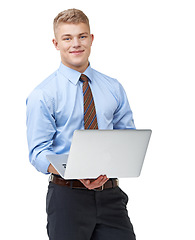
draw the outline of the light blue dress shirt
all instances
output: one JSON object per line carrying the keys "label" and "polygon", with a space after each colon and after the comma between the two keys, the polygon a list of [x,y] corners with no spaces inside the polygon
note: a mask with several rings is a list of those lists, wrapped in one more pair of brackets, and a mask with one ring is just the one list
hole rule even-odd
{"label": "light blue dress shirt", "polygon": [[[48,174],[47,169],[50,164],[45,155],[52,154],[56,154],[69,153],[73,134],[76,129],[84,129],[83,102],[82,82],[79,80],[81,73],[67,67],[61,63],[59,69],[52,74],[33,90],[27,99],[27,137],[29,149],[29,157],[30,161],[35,168],[43,173]],[[95,104],[99,129],[118,129],[135,128],[132,112],[129,105],[127,97],[123,88],[117,80],[109,77],[93,69],[89,66],[84,73],[90,79],[89,83],[91,88]]]}

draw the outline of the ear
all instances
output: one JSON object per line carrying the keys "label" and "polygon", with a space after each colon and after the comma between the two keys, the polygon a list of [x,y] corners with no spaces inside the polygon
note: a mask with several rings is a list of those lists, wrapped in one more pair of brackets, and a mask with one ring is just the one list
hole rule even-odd
{"label": "ear", "polygon": [[54,39],[56,38],[52,39],[52,41],[56,49],[59,50],[58,43],[56,39]]}
{"label": "ear", "polygon": [[91,34],[91,47],[92,45],[92,44],[94,40],[94,36],[95,35]]}

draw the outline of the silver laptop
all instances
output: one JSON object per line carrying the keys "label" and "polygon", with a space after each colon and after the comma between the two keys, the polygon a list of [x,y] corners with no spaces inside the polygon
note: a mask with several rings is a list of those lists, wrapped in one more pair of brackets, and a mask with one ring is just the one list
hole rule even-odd
{"label": "silver laptop", "polygon": [[46,155],[49,161],[64,179],[87,179],[96,178],[101,175],[107,175],[108,178],[122,178],[137,177],[140,175],[152,131],[150,130],[136,130],[127,129],[123,130],[76,130],[74,133],[69,155],[64,154],[50,155]]}

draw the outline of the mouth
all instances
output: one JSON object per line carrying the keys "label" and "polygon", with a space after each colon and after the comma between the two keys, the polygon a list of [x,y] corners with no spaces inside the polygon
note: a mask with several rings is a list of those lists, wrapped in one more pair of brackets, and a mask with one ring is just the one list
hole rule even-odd
{"label": "mouth", "polygon": [[76,50],[74,51],[70,51],[70,54],[76,55],[80,55],[85,51],[83,50]]}

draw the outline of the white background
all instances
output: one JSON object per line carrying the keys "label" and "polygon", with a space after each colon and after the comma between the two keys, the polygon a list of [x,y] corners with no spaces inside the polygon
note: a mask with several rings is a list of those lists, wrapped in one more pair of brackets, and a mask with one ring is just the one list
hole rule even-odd
{"label": "white background", "polygon": [[0,93],[1,129],[1,171],[0,178],[1,186],[0,209],[1,227],[0,238],[6,239],[38,239],[47,240],[46,227],[45,198],[47,191],[48,177],[36,171],[28,161],[28,152],[26,140],[25,112],[26,108],[25,103],[26,98],[33,88],[58,68],[60,61],[59,53],[54,49],[51,41],[53,36],[52,27],[53,18],[62,10],[74,7],[82,10],[88,15],[95,38],[90,59],[92,67],[119,80],[126,90],[134,116],[135,123],[137,128],[149,128],[153,130],[141,177],[136,179],[122,179],[120,183],[122,188],[129,196],[128,211],[136,233],[138,240],[185,240],[194,240],[195,196],[194,192],[195,178],[194,160],[195,118],[194,110],[195,100],[194,93],[195,67],[195,8],[194,1],[186,0],[131,0],[127,1],[100,0],[96,1],[86,0],[79,1],[41,0],[27,1],[20,0],[16,1],[3,1],[0,5],[0,23],[1,39],[0,49],[1,67]]}

